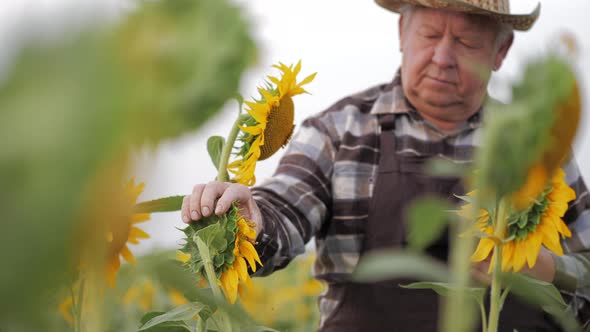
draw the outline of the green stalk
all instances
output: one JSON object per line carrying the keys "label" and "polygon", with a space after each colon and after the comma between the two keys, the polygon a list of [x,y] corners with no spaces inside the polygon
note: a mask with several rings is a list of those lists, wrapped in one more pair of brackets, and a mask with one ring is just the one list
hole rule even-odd
{"label": "green stalk", "polygon": [[[501,241],[494,246],[494,262],[490,298],[490,311],[487,332],[497,332],[502,301],[500,293],[501,291],[501,284],[502,250],[503,245]],[[495,229],[494,236],[500,239],[504,239],[508,220],[507,219],[507,203],[505,199],[502,199],[499,205],[498,212],[496,216]]]}
{"label": "green stalk", "polygon": [[486,328],[487,324],[487,315],[485,311],[485,307],[483,301],[480,301],[479,303],[481,318],[481,322],[482,332],[487,332]]}
{"label": "green stalk", "polygon": [[70,294],[72,301],[72,306],[71,310],[74,318],[74,331],[76,332],[80,332],[80,327],[79,323],[80,319],[78,312],[77,302],[74,293],[73,285],[70,288]]}
{"label": "green stalk", "polygon": [[197,332],[205,332],[206,330],[206,323],[204,319],[200,318],[198,318],[197,323]]}
{"label": "green stalk", "polygon": [[78,292],[78,304],[77,302],[78,309],[78,313],[79,315],[77,321],[76,319],[77,326],[77,330],[81,332],[81,323],[83,311],[84,295],[85,281],[84,277],[80,279],[80,284]]}
{"label": "green stalk", "polygon": [[[200,237],[197,237],[196,242],[199,251],[201,255],[209,284],[212,290],[213,294],[215,298],[218,303],[224,303],[225,299],[217,283],[217,278],[215,273],[213,264],[208,247],[207,246]],[[232,330],[231,322],[226,312],[218,308],[221,321],[220,324],[220,332],[231,332]]]}
{"label": "green stalk", "polygon": [[[445,299],[444,314],[442,323],[443,331],[452,332],[466,332],[471,331],[475,322],[473,308],[465,290],[469,286],[470,278],[471,263],[470,256],[474,249],[475,241],[472,237],[464,237],[457,235],[463,233],[471,227],[471,223],[465,220],[459,219],[452,229],[454,235],[451,237],[454,239],[451,243],[451,252],[449,258],[452,276],[452,280],[450,282],[454,283],[454,288],[458,290],[452,293]],[[474,204],[475,211],[479,210],[479,204]]]}
{"label": "green stalk", "polygon": [[228,136],[224,145],[220,156],[217,180],[222,182],[226,182],[229,180],[227,170],[228,163],[231,152],[240,130],[239,126],[242,122],[242,118],[241,114],[239,114],[233,125]]}

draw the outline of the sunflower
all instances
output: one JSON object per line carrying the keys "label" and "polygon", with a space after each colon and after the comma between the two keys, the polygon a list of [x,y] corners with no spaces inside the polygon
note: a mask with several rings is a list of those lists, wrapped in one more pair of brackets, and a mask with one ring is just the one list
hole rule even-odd
{"label": "sunflower", "polygon": [[301,87],[311,82],[315,77],[316,73],[307,76],[304,80],[297,82],[297,77],[301,68],[301,60],[294,68],[280,63],[272,66],[281,71],[282,77],[268,76],[269,81],[264,88],[259,86],[260,99],[255,101],[246,101],[248,115],[240,127],[241,131],[240,139],[242,144],[235,156],[239,158],[228,165],[228,170],[235,175],[233,181],[250,186],[256,182],[254,173],[257,161],[266,159],[273,155],[278,149],[287,144],[293,132],[294,126],[294,104],[291,97],[308,92]]}
{"label": "sunflower", "polygon": [[[538,159],[531,164],[527,171],[527,175],[523,184],[519,189],[511,195],[511,199],[512,203],[516,209],[521,210],[530,205],[535,199],[544,190],[545,184],[569,155],[569,150],[562,147],[567,146],[571,146],[575,137],[581,116],[581,101],[579,88],[577,80],[573,77],[569,91],[562,96],[553,108],[548,109],[550,114],[541,114],[551,120],[552,125],[548,129],[546,136],[548,140],[545,142],[539,141],[544,147]],[[570,69],[566,67],[561,70],[563,71]]]}
{"label": "sunflower", "polygon": [[225,295],[231,304],[235,303],[237,297],[239,281],[242,281],[246,287],[249,287],[251,282],[247,266],[247,262],[253,272],[256,272],[256,263],[262,265],[258,255],[252,244],[257,236],[252,225],[242,218],[238,222],[238,232],[236,236],[233,252],[235,259],[233,265],[229,266],[221,275],[221,285]]}
{"label": "sunflower", "polygon": [[126,305],[137,305],[142,311],[146,312],[150,310],[153,306],[154,301],[156,297],[156,287],[151,280],[144,280],[144,281],[128,288],[128,289],[122,297],[122,303]]}
{"label": "sunflower", "polygon": [[[139,228],[135,227],[135,224],[150,220],[150,213],[135,213],[118,220],[110,225],[110,230],[107,236],[108,245],[105,272],[105,278],[110,286],[114,287],[116,283],[116,274],[121,264],[120,257],[131,263],[135,262],[135,258],[127,246],[128,243],[134,244],[138,244],[140,239],[146,239],[150,236]],[[133,207],[144,188],[144,182],[136,185],[133,178],[125,185],[124,195],[124,199],[129,208]]]}
{"label": "sunflower", "polygon": [[201,222],[192,224],[183,230],[186,236],[186,243],[182,249],[177,252],[177,259],[181,261],[200,279],[199,284],[203,285],[206,280],[204,262],[196,244],[196,238],[199,237],[207,243],[217,280],[223,291],[227,300],[232,304],[236,302],[239,284],[248,287],[251,282],[248,267],[255,273],[258,264],[263,265],[253,245],[257,235],[254,229],[254,223],[243,218],[234,204],[228,213],[222,216],[215,215],[204,218]]}
{"label": "sunflower", "polygon": [[[571,232],[561,218],[568,209],[568,203],[576,198],[575,191],[564,182],[565,174],[562,169],[558,169],[547,186],[546,185],[537,199],[524,210],[515,212],[508,216],[507,236],[502,247],[502,271],[506,272],[511,270],[518,272],[527,262],[529,269],[534,266],[542,245],[557,255],[563,255],[563,249],[560,242],[560,238],[571,237]],[[482,209],[479,214],[476,228],[489,236],[481,238],[475,252],[472,256],[472,261],[477,262],[485,260],[493,250],[494,246],[500,239],[494,239],[494,226],[491,221],[490,212]],[[469,210],[471,205],[467,204],[462,207],[463,212]]]}
{"label": "sunflower", "polygon": [[62,317],[70,326],[74,326],[74,317],[72,313],[73,301],[72,297],[68,296],[59,304],[58,309],[58,310]]}

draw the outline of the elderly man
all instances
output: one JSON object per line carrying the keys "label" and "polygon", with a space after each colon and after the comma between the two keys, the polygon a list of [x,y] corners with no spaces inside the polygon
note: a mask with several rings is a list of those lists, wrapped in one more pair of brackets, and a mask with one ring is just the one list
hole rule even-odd
{"label": "elderly man", "polygon": [[[404,246],[406,242],[404,220],[407,207],[412,200],[427,193],[451,199],[453,194],[463,192],[459,179],[439,178],[424,174],[421,166],[431,157],[440,156],[458,163],[470,162],[479,136],[484,103],[487,97],[487,85],[491,72],[500,68],[513,42],[513,29],[528,30],[539,15],[539,7],[530,15],[510,15],[508,0],[376,0],[380,5],[401,15],[399,21],[400,49],[403,55],[401,68],[391,83],[377,86],[341,100],[325,111],[304,121],[291,143],[274,176],[263,184],[251,190],[242,185],[216,182],[196,185],[192,194],[185,198],[182,213],[184,222],[195,221],[205,216],[224,213],[233,201],[239,201],[245,214],[258,224],[257,249],[264,264],[261,273],[267,274],[284,267],[297,255],[303,253],[305,244],[314,236],[318,252],[313,274],[329,286],[319,302],[322,331],[435,331],[437,326],[438,300],[434,292],[401,289],[394,283],[358,284],[348,280],[362,256],[374,250]],[[575,165],[571,163],[567,168],[568,179],[580,198],[569,207],[567,223],[577,222],[569,253],[561,258],[542,250],[534,269],[525,272],[535,277],[553,283],[583,304],[580,279],[589,276],[583,255],[570,252],[587,249],[577,230],[589,229],[590,197]],[[540,312],[510,299],[504,308],[501,327],[508,331],[555,331],[555,326]],[[443,262],[448,258],[447,237],[442,237],[426,251]]]}

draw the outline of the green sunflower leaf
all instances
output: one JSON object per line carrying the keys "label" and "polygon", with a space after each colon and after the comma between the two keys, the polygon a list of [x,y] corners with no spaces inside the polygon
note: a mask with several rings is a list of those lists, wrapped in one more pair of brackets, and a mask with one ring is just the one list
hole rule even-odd
{"label": "green sunflower leaf", "polygon": [[560,292],[553,284],[538,280],[519,273],[502,274],[502,282],[506,287],[510,287],[510,292],[527,302],[542,309],[554,317],[564,330],[569,332],[580,331],[580,329],[573,314],[568,307]]}
{"label": "green sunflower leaf", "polygon": [[511,288],[511,292],[532,304],[539,305],[550,306],[565,310],[567,305],[557,288],[552,284],[517,273],[503,274],[503,284]]}
{"label": "green sunflower leaf", "polygon": [[177,196],[173,196],[157,199],[136,204],[134,209],[134,213],[145,213],[164,212],[168,212],[177,211],[181,209],[183,200],[185,196],[183,195],[179,195]]}
{"label": "green sunflower leaf", "polygon": [[216,169],[220,169],[219,168],[220,159],[223,148],[225,144],[225,140],[223,137],[219,136],[211,136],[207,141],[207,150],[211,159],[212,162]]}
{"label": "green sunflower leaf", "polygon": [[[192,302],[173,309],[167,312],[156,316],[148,320],[141,326],[138,331],[159,331],[157,330],[148,330],[155,327],[168,327],[172,324],[176,327],[181,327],[185,325],[180,321],[189,320],[193,320],[207,305],[197,302]],[[152,314],[146,314],[151,316]]]}
{"label": "green sunflower leaf", "polygon": [[353,280],[358,281],[372,282],[401,277],[413,277],[432,280],[445,281],[449,280],[449,273],[447,268],[441,263],[427,256],[413,252],[390,250],[375,252],[367,255],[360,261],[356,270],[353,274]]}
{"label": "green sunflower leaf", "polygon": [[[435,282],[416,282],[406,285],[399,285],[403,288],[412,289],[431,289],[441,296],[448,296],[452,292],[456,292],[462,290],[454,285],[449,283]],[[486,292],[486,288],[476,287],[469,287],[465,288],[461,288],[473,299],[476,300],[478,304],[483,304],[484,298]]]}
{"label": "green sunflower leaf", "polygon": [[210,250],[212,257],[223,251],[227,248],[227,242],[224,237],[225,237],[225,231],[220,223],[214,223],[202,229],[197,231],[193,237],[193,239],[196,243],[196,237],[200,237]]}
{"label": "green sunflower leaf", "polygon": [[427,247],[441,236],[450,219],[449,215],[446,211],[452,210],[452,206],[448,203],[438,198],[425,198],[413,203],[409,210],[408,226],[409,230],[408,239],[411,248],[417,250],[421,250]]}

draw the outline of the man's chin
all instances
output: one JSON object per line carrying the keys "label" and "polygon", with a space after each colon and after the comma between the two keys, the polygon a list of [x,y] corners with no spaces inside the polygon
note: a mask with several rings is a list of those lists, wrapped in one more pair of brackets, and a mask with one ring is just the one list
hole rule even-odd
{"label": "man's chin", "polygon": [[442,97],[421,98],[421,101],[426,105],[431,106],[429,107],[444,108],[455,108],[460,107],[463,105],[462,101],[458,99],[455,97],[449,97],[445,96],[443,97]]}

